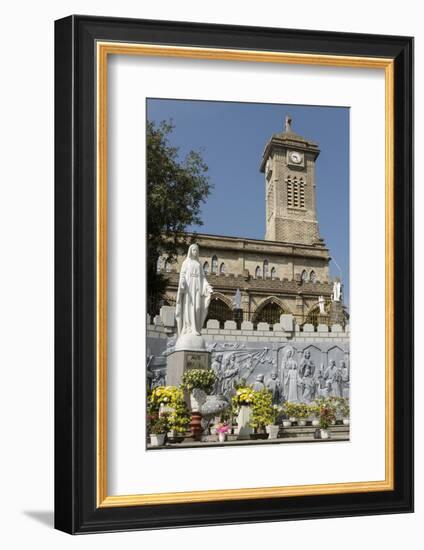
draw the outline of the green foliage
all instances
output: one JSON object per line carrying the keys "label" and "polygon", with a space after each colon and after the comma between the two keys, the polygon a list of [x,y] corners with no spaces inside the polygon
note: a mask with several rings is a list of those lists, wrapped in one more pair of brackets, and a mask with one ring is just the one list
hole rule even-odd
{"label": "green foliage", "polygon": [[182,382],[181,387],[190,391],[194,389],[200,389],[204,391],[208,394],[212,391],[214,384],[216,380],[216,375],[212,370],[196,369],[190,369],[185,371],[182,378]]}
{"label": "green foliage", "polygon": [[174,386],[160,386],[153,389],[148,396],[148,405],[149,413],[153,415],[158,414],[161,405],[166,406],[168,429],[174,431],[181,433],[184,433],[187,429],[191,419],[191,416],[186,405],[182,389]]}
{"label": "green foliage", "polygon": [[285,417],[290,418],[296,418],[297,408],[297,404],[293,402],[287,401],[286,401],[283,406],[282,410]]}
{"label": "green foliage", "polygon": [[150,433],[155,434],[160,434],[167,433],[169,429],[169,415],[167,414],[163,414],[165,415],[160,415],[156,420],[151,426],[150,431]]}
{"label": "green foliage", "polygon": [[274,424],[275,420],[276,414],[272,401],[272,392],[266,388],[253,393],[252,414],[249,422],[250,426],[256,429],[264,429],[268,425]]}
{"label": "green foliage", "polygon": [[175,405],[175,407],[170,411],[168,425],[170,431],[174,431],[178,433],[184,434],[188,430],[189,424],[191,420],[191,415],[184,401],[182,401]]}
{"label": "green foliage", "polygon": [[284,415],[288,418],[305,419],[309,417],[313,412],[313,407],[304,403],[286,402],[283,407],[283,411]]}
{"label": "green foliage", "polygon": [[334,398],[321,398],[315,400],[313,404],[314,410],[316,415],[319,419],[321,428],[326,429],[336,420],[337,404],[338,400]]}
{"label": "green foliage", "polygon": [[340,398],[339,406],[338,409],[343,417],[344,418],[348,418],[350,414],[350,407],[349,400],[346,398]]}
{"label": "green foliage", "polygon": [[199,152],[190,151],[184,159],[180,159],[178,148],[170,145],[170,136],[174,128],[172,122],[163,121],[157,125],[153,122],[147,121],[147,227],[148,287],[149,313],[157,315],[167,282],[166,276],[157,272],[157,262],[160,255],[164,255],[171,262],[177,257],[179,246],[187,244],[184,232],[189,225],[203,225],[200,216],[200,207],[209,195],[211,188],[207,174],[208,168]]}

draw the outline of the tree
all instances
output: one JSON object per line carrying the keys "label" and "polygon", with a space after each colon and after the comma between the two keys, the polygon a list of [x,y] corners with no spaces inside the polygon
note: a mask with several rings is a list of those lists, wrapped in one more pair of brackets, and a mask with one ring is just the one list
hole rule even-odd
{"label": "tree", "polygon": [[172,122],[163,121],[157,125],[153,122],[147,121],[147,228],[148,236],[147,245],[148,305],[150,314],[157,314],[167,283],[167,277],[157,271],[157,264],[160,256],[164,256],[167,262],[175,261],[181,246],[187,245],[188,239],[186,228],[191,225],[203,225],[200,215],[200,204],[205,201],[212,187],[207,176],[208,168],[199,152],[190,151],[183,160],[179,156],[179,148],[171,145],[169,137],[175,127]]}

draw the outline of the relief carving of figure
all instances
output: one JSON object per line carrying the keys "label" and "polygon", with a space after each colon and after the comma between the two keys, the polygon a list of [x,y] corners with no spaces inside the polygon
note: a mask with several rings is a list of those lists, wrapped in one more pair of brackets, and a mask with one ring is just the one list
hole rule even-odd
{"label": "relief carving of figure", "polygon": [[342,397],[342,377],[340,369],[336,365],[336,360],[330,360],[330,366],[326,370],[324,374],[324,379],[328,388],[330,396],[335,397]]}
{"label": "relief carving of figure", "polygon": [[272,398],[273,404],[279,404],[281,400],[281,394],[280,381],[277,376],[277,372],[273,372],[270,379],[268,380],[266,384],[266,388],[272,392]]}
{"label": "relief carving of figure", "polygon": [[228,358],[223,366],[222,379],[221,393],[228,398],[230,398],[235,395],[236,391],[235,387],[238,381],[239,368],[236,364],[236,357],[233,352]]}
{"label": "relief carving of figure", "polygon": [[222,354],[216,354],[212,361],[211,368],[214,373],[216,378],[213,390],[213,394],[222,394],[222,374],[223,376],[222,367]]}
{"label": "relief carving of figure", "polygon": [[256,377],[255,381],[253,384],[252,389],[255,391],[260,391],[264,389],[265,388],[264,381],[264,375],[262,374],[258,374]]}
{"label": "relief carving of figure", "polygon": [[342,397],[347,398],[349,398],[350,380],[350,376],[349,369],[346,364],[344,360],[340,361],[340,367],[342,383]]}
{"label": "relief carving of figure", "polygon": [[300,363],[299,369],[300,373],[300,374],[303,378],[305,375],[306,369],[309,368],[311,376],[314,376],[315,372],[315,365],[312,359],[311,360],[311,355],[309,350],[306,350]]}
{"label": "relief carving of figure", "polygon": [[286,355],[283,361],[282,369],[284,374],[283,383],[283,389],[284,397],[286,401],[297,402],[301,402],[301,397],[300,393],[301,389],[301,377],[299,374],[296,361],[293,358],[293,348],[288,348]]}
{"label": "relief carving of figure", "polygon": [[317,383],[313,377],[309,365],[304,372],[301,385],[302,385],[302,402],[309,404],[315,399],[316,393],[316,389]]}

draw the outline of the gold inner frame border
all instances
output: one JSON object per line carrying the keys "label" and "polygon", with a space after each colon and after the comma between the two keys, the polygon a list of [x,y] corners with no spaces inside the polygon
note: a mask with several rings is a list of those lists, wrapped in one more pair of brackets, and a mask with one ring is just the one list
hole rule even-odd
{"label": "gold inner frame border", "polygon": [[[132,43],[97,41],[96,46],[97,78],[96,98],[97,102],[97,174],[96,178],[97,196],[97,255],[96,259],[97,273],[97,301],[96,374],[97,386],[96,433],[97,507],[112,507],[186,503],[263,498],[270,498],[382,491],[394,490],[394,193],[394,60],[390,58],[380,58],[226,49],[172,46]],[[128,55],[257,62],[359,68],[383,69],[385,73],[385,264],[386,270],[385,293],[385,480],[323,484],[265,487],[161,493],[138,494],[109,496],[107,489],[107,183],[107,64],[109,55]]]}

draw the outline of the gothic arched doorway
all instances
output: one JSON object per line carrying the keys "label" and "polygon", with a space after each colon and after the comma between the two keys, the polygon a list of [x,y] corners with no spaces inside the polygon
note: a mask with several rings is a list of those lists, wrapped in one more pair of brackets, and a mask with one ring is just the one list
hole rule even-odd
{"label": "gothic arched doorway", "polygon": [[225,321],[229,320],[233,320],[233,311],[225,301],[221,298],[217,296],[212,296],[212,298],[208,310],[208,314],[205,323],[205,327],[208,319],[213,319],[218,320],[220,324],[220,328],[224,328]]}
{"label": "gothic arched doorway", "polygon": [[280,322],[280,315],[287,313],[279,302],[275,300],[271,300],[258,307],[253,316],[252,320],[255,330],[259,322],[264,322],[269,324],[272,330],[272,325]]}

